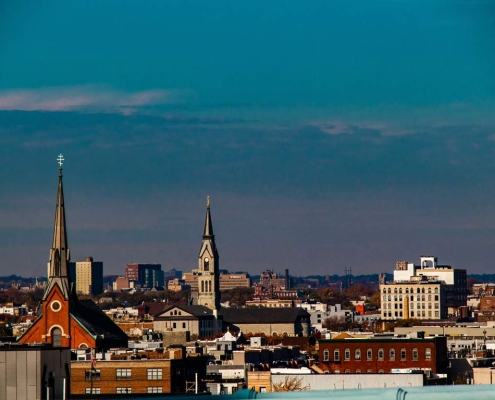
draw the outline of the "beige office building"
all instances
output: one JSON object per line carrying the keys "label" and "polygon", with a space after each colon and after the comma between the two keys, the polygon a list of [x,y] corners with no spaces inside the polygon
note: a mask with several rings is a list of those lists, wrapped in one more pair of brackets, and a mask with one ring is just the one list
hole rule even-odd
{"label": "beige office building", "polygon": [[406,319],[410,318],[431,320],[436,319],[444,319],[461,307],[466,305],[467,297],[466,270],[453,268],[446,265],[439,265],[436,256],[421,256],[421,262],[419,266],[403,261],[397,262],[393,282],[387,282],[382,278],[380,282],[381,306],[381,318],[385,320]]}
{"label": "beige office building", "polygon": [[83,261],[70,263],[70,273],[71,279],[75,284],[77,293],[88,295],[98,295],[103,293],[103,262],[93,261],[93,257],[88,257]]}

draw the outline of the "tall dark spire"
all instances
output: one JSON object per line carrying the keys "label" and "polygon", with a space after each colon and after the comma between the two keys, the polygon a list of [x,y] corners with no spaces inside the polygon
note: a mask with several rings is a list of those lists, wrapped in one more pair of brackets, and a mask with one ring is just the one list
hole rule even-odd
{"label": "tall dark spire", "polygon": [[206,212],[205,225],[204,229],[203,238],[210,238],[214,237],[212,225],[210,210],[210,198],[211,197],[207,196],[207,208]]}
{"label": "tall dark spire", "polygon": [[67,241],[65,210],[64,202],[62,166],[64,159],[61,153],[57,158],[59,165],[58,188],[54,224],[52,244],[50,251],[48,284],[45,293],[45,297],[56,282],[68,300],[70,290],[70,281],[69,270],[70,252]]}

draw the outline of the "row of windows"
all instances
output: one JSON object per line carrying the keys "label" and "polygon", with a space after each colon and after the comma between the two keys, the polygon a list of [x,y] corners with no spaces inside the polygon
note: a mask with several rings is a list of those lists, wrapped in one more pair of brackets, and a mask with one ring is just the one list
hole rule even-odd
{"label": "row of windows", "polygon": [[[174,322],[171,322],[170,324],[172,328],[177,328],[178,323]],[[186,324],[184,321],[182,324],[182,328],[186,328]],[[167,322],[165,323],[166,327],[168,327],[169,323]]]}
{"label": "row of windows", "polygon": [[[433,295],[433,297],[431,294],[427,295],[427,301],[432,301],[433,298],[435,300],[433,301],[439,301],[439,295]],[[382,297],[382,301],[392,301],[392,295],[388,295],[384,294]],[[417,295],[416,297],[416,301],[426,301],[426,297],[423,293],[423,295]],[[394,295],[393,297],[393,301],[402,301],[403,299],[402,295],[400,294],[398,295]],[[404,296],[404,300],[408,297],[409,297],[410,301],[414,301],[415,300],[414,295],[410,295],[410,297],[408,296]]]}
{"label": "row of windows", "polygon": [[212,282],[210,281],[201,281],[201,292],[212,292]]}
{"label": "row of windows", "polygon": [[[368,369],[367,368],[366,373],[371,374],[373,373],[373,371],[372,369]],[[343,372],[346,374],[350,374],[352,372],[348,369],[347,369]],[[356,374],[360,374],[362,373],[360,369],[356,369],[355,372]],[[384,374],[384,370],[383,369],[379,369],[378,372],[380,374]],[[340,370],[335,370],[334,373],[336,374],[340,374]]]}
{"label": "row of windows", "polygon": [[[422,311],[417,311],[415,315],[415,311],[410,311],[410,317],[425,317],[427,316],[431,318],[433,316],[439,319],[440,315],[439,311],[435,311],[433,314],[431,310],[426,314],[424,310]],[[391,311],[386,312],[385,310],[383,313],[383,317],[385,318],[390,317],[388,318],[397,317],[403,317],[403,312],[401,311],[395,311],[393,315]]]}
{"label": "row of windows", "polygon": [[[132,392],[132,388],[128,387],[117,387],[116,389],[116,393],[119,394],[131,394]],[[101,394],[101,388],[96,387],[98,388],[85,388],[85,393],[88,394]],[[162,387],[147,387],[147,393],[162,393]]]}
{"label": "row of windows", "polygon": [[[427,303],[429,304],[424,303],[410,303],[409,306],[412,310],[413,309],[415,308],[415,304],[417,309],[426,309],[426,304],[428,307],[428,309],[432,309],[434,307],[435,309],[439,309],[439,303]],[[383,303],[383,308],[386,309],[393,309],[391,308],[398,309],[402,309],[403,307],[403,303]],[[393,305],[394,307],[391,306]]]}
{"label": "row of windows", "polygon": [[[425,291],[425,287],[421,288],[417,287],[415,291],[414,288],[405,288],[404,294],[405,293],[439,293],[439,288],[435,287],[433,291],[431,287],[426,290]],[[383,293],[392,293],[390,286],[389,288],[383,288],[382,294]],[[394,288],[393,293],[403,293],[402,288]]]}
{"label": "row of windows", "polygon": [[[101,373],[99,369],[94,369],[85,371],[85,381],[97,381],[101,380]],[[147,369],[147,380],[162,380],[162,368],[156,368],[154,369]],[[116,380],[130,380],[132,375],[131,369],[116,369]]]}
{"label": "row of windows", "polygon": [[[340,349],[335,349],[333,353],[333,362],[340,361]],[[373,361],[373,351],[370,347],[366,351],[366,357],[367,361]],[[348,362],[351,358],[351,350],[348,348],[344,350],[344,360]],[[403,361],[407,359],[407,350],[403,347],[400,351],[400,360]],[[395,360],[396,355],[395,348],[390,348],[388,357],[391,361]],[[378,360],[384,360],[385,356],[385,351],[381,348],[377,351]],[[330,352],[327,348],[323,352],[323,361],[330,361]],[[354,360],[361,360],[361,349],[355,349],[354,354]],[[418,360],[419,353],[417,348],[414,348],[411,355],[413,360]],[[431,349],[427,348],[425,351],[425,360],[431,360]]]}

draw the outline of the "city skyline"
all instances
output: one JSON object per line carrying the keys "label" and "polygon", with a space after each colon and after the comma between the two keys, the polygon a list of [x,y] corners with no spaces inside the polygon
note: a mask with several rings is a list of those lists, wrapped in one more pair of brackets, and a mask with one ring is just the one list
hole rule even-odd
{"label": "city skyline", "polygon": [[341,275],[350,266],[355,274],[390,272],[398,259],[416,262],[421,254],[435,254],[441,263],[467,269],[468,273],[490,273],[495,239],[495,214],[493,210],[495,163],[495,122],[492,111],[495,103],[495,53],[492,41],[495,18],[495,1],[460,2],[375,0],[360,5],[338,2],[311,1],[304,9],[299,2],[180,2],[117,3],[107,0],[92,4],[80,1],[23,7],[15,4],[0,5],[0,276],[15,273],[37,277],[45,273],[50,245],[56,190],[57,154],[65,154],[64,179],[69,243],[72,262],[91,256],[104,262],[106,274],[118,274],[131,262],[160,263],[164,269],[190,270],[196,267],[206,199],[209,194],[221,269],[250,271],[253,275],[267,269],[281,271],[288,267],[293,275]]}

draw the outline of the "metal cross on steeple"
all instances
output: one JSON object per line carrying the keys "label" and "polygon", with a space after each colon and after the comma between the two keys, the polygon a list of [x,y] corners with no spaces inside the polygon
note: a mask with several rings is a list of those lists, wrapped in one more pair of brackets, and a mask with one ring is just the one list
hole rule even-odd
{"label": "metal cross on steeple", "polygon": [[58,163],[60,167],[61,169],[63,164],[64,158],[62,154],[61,154],[60,153],[57,159]]}

